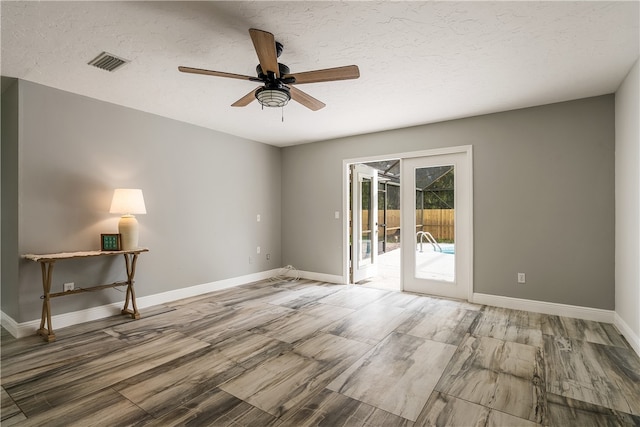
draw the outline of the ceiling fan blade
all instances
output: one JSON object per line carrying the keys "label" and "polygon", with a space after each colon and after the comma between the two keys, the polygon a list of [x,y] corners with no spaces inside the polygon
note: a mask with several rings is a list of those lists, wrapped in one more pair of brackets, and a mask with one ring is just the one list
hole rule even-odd
{"label": "ceiling fan blade", "polygon": [[326,106],[324,103],[316,99],[304,92],[292,86],[289,87],[292,99],[298,102],[304,106],[314,111],[320,110]]}
{"label": "ceiling fan blade", "polygon": [[357,79],[360,75],[358,66],[354,65],[347,66],[325,69],[284,75],[282,78],[295,77],[295,82],[291,84],[299,84],[334,81],[339,80]]}
{"label": "ceiling fan blade", "polygon": [[223,72],[195,68],[180,66],[179,65],[178,70],[182,72],[189,73],[207,75],[222,77],[253,81],[261,82],[261,80],[256,77],[249,76]]}
{"label": "ceiling fan blade", "polygon": [[258,88],[255,89],[244,96],[231,105],[231,106],[236,107],[242,107],[246,106],[256,99],[255,94],[255,93]]}
{"label": "ceiling fan blade", "polygon": [[273,72],[278,79],[279,77],[279,68],[278,64],[275,39],[272,33],[252,28],[249,30],[251,38],[263,72],[267,76],[269,71]]}

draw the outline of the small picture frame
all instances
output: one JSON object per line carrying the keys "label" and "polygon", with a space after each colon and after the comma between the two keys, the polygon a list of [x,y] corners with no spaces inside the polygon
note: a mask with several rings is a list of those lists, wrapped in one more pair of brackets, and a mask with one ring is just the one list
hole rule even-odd
{"label": "small picture frame", "polygon": [[116,233],[117,234],[101,234],[101,251],[117,251],[121,250],[121,235]]}

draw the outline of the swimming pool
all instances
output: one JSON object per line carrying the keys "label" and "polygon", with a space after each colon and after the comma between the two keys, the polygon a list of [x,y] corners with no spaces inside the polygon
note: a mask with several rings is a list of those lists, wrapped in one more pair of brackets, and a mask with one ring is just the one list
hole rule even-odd
{"label": "swimming pool", "polygon": [[455,254],[455,244],[440,244],[440,246],[442,250],[441,252],[445,254]]}

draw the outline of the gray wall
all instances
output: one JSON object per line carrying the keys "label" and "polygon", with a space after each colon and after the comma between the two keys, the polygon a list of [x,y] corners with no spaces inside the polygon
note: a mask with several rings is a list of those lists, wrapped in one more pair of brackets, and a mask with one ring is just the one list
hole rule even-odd
{"label": "gray wall", "polygon": [[[304,270],[342,276],[342,222],[333,218],[333,211],[342,211],[342,160],[347,159],[470,144],[474,147],[474,292],[605,309],[614,309],[614,96],[604,96],[373,134],[284,148],[282,160],[283,192],[283,262]],[[516,272],[526,272],[526,285],[516,285]]]}
{"label": "gray wall", "polygon": [[2,78],[1,135],[1,228],[0,232],[1,238],[1,269],[1,304],[3,312],[13,317],[18,314],[18,240],[18,207],[17,203],[18,197],[17,189],[18,171],[18,116],[19,95],[17,79]]}
{"label": "gray wall", "polygon": [[[99,233],[117,232],[118,216],[108,213],[114,187],[143,189],[148,214],[137,216],[140,224],[140,246],[149,246],[150,252],[140,256],[136,278],[137,296],[144,296],[281,267],[281,149],[20,80],[21,96],[19,151],[19,254],[100,249]],[[116,258],[57,262],[53,276],[53,290],[61,291],[63,282],[74,281],[78,288],[124,279],[124,260]],[[19,312],[14,319],[19,322],[40,318],[42,290],[39,265],[24,260],[19,262]],[[124,300],[124,295],[118,290],[110,290],[55,299],[53,306],[53,315]],[[258,244],[262,249],[262,256],[255,255]],[[256,222],[256,214],[261,214],[261,223]]]}
{"label": "gray wall", "polygon": [[640,126],[639,122],[640,112],[640,65],[637,61],[616,93],[616,251],[616,266],[615,277],[616,287],[615,306],[616,312],[631,330],[636,339],[626,336],[640,355],[640,212]]}
{"label": "gray wall", "polygon": [[[5,180],[5,139],[3,135],[2,219],[14,211],[19,221],[15,242],[17,254],[98,249],[100,232],[116,232],[118,216],[108,213],[113,187],[140,187],[144,192],[148,214],[139,216],[141,243],[152,251],[141,256],[136,280],[139,297],[263,271],[289,263],[302,270],[335,275],[342,275],[342,220],[334,220],[333,211],[342,211],[342,160],[468,144],[474,145],[474,272],[475,292],[607,309],[614,306],[614,97],[606,96],[280,149],[20,80],[17,146],[20,167],[16,181]],[[19,322],[40,318],[41,272],[36,264],[7,258],[5,226],[3,221],[2,310]],[[110,262],[89,259],[56,265],[53,287],[58,290],[66,280],[84,286],[123,278],[123,261],[118,258]],[[109,290],[54,300],[54,315],[123,300],[121,292]],[[527,272],[527,285],[516,285],[515,272]],[[4,281],[13,267],[18,281]],[[260,244],[263,256],[254,254]]]}

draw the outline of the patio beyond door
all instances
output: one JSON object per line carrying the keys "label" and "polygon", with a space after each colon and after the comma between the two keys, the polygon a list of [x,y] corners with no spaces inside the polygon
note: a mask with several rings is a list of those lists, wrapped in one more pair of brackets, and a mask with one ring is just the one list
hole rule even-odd
{"label": "patio beyond door", "polygon": [[468,299],[470,295],[471,271],[471,242],[470,169],[467,152],[454,153],[404,159],[402,163],[402,186],[403,208],[402,212],[403,284],[403,290],[408,291],[461,299]]}

